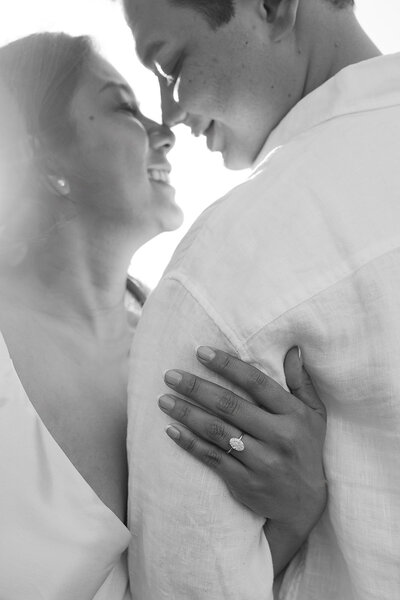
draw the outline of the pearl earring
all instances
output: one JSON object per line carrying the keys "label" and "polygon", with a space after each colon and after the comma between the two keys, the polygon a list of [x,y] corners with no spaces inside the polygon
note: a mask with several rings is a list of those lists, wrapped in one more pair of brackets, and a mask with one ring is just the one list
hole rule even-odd
{"label": "pearl earring", "polygon": [[51,175],[48,175],[48,178],[53,188],[59,194],[63,196],[68,196],[70,192],[70,187],[68,181],[64,178]]}
{"label": "pearl earring", "polygon": [[57,181],[57,185],[59,186],[61,190],[65,191],[68,187],[68,184],[66,180],[62,178],[59,178]]}

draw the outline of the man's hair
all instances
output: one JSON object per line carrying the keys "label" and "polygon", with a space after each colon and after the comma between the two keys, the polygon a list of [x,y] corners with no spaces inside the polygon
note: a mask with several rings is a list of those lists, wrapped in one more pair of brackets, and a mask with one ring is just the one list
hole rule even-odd
{"label": "man's hair", "polygon": [[354,7],[355,5],[355,0],[326,0],[338,8]]}
{"label": "man's hair", "polygon": [[183,7],[189,7],[196,10],[204,16],[212,28],[215,29],[229,22],[235,13],[234,0],[218,0],[217,2],[214,0],[169,0],[170,4],[173,5]]}
{"label": "man's hair", "polygon": [[[195,9],[204,16],[212,28],[216,29],[223,25],[228,23],[235,14],[235,0],[169,0],[171,5],[184,7],[186,6]],[[339,8],[353,7],[355,3],[354,0],[324,0]]]}

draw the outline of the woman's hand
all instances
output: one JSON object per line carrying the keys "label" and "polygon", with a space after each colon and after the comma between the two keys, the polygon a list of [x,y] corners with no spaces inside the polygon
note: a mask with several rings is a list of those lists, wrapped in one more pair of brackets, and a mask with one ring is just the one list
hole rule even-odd
{"label": "woman's hand", "polygon": [[[201,363],[247,392],[255,404],[220,386],[180,370],[165,373],[166,384],[192,401],[170,394],[159,397],[159,407],[180,424],[175,423],[167,428],[167,433],[178,445],[214,470],[223,478],[234,497],[256,513],[268,519],[265,530],[273,557],[275,576],[284,567],[304,541],[325,507],[327,494],[322,455],[326,429],[326,411],[299,359],[298,348],[292,348],[286,356],[284,366],[287,385],[292,393],[288,392],[261,371],[222,351],[200,346],[196,353]],[[241,441],[235,447],[234,439]]]}

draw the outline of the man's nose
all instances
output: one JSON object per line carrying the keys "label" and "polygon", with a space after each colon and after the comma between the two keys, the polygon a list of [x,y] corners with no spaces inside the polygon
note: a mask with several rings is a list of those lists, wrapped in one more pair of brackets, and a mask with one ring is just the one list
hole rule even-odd
{"label": "man's nose", "polygon": [[163,122],[170,127],[172,127],[180,123],[184,122],[187,117],[187,113],[182,108],[179,103],[174,99],[173,92],[173,85],[169,86],[165,81],[160,79],[159,83],[160,85],[161,102]]}

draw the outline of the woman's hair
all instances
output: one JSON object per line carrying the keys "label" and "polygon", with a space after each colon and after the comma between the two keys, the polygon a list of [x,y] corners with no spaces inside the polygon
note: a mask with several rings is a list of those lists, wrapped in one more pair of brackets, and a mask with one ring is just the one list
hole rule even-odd
{"label": "woman's hair", "polygon": [[11,95],[25,124],[27,133],[44,145],[54,149],[68,145],[74,138],[75,130],[70,118],[69,110],[71,101],[85,66],[94,51],[90,38],[85,36],[73,37],[63,33],[46,33],[33,34],[17,40],[0,48],[0,85],[4,86]]}
{"label": "woman's hair", "polygon": [[63,33],[45,33],[35,34],[19,39],[0,48],[0,257],[12,252],[15,247],[25,243],[31,234],[35,240],[36,231],[35,226],[36,220],[44,218],[44,213],[37,208],[41,202],[42,182],[47,173],[48,160],[52,161],[54,156],[61,155],[76,138],[76,128],[70,114],[70,105],[86,65],[95,52],[89,37],[72,37]]}
{"label": "woman's hair", "polygon": [[[169,0],[172,5],[185,7],[186,6],[198,10],[207,20],[211,26],[215,29],[229,22],[235,13],[235,0]],[[353,6],[355,4],[354,0],[323,0],[332,4],[338,8],[343,8]]]}
{"label": "woman's hair", "polygon": [[[0,214],[5,210],[7,221],[7,232],[0,236],[0,260],[7,250],[13,252],[23,243],[15,245],[13,235],[8,233],[20,220],[20,215],[24,210],[26,202],[16,202],[19,198],[19,190],[24,174],[23,164],[17,161],[19,147],[24,147],[30,139],[34,142],[31,149],[34,158],[40,160],[43,154],[59,150],[63,151],[76,140],[76,130],[70,112],[71,102],[87,65],[96,52],[91,39],[86,36],[73,37],[63,33],[44,32],[35,34],[19,39],[0,48]],[[139,283],[130,279],[127,285],[129,290],[143,305],[146,295]],[[2,223],[0,217],[0,233],[2,233]],[[32,202],[28,199],[28,206]]]}

